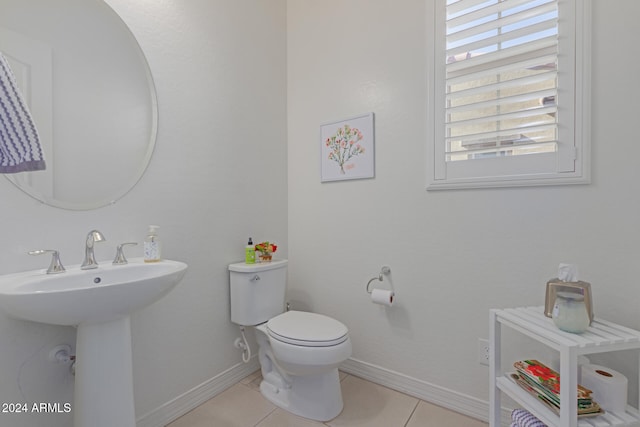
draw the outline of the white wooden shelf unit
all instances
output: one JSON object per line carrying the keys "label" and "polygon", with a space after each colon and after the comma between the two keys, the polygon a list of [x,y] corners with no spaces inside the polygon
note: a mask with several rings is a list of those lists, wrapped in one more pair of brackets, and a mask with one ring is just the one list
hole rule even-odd
{"label": "white wooden shelf unit", "polygon": [[577,404],[569,405],[561,404],[560,415],[555,413],[545,405],[530,395],[501,372],[501,326],[507,326],[558,351],[560,355],[560,402],[577,402],[578,356],[606,352],[634,349],[640,349],[640,332],[596,317],[587,331],[581,334],[574,334],[561,331],[555,325],[552,320],[544,315],[544,307],[524,307],[509,309],[490,309],[490,427],[500,427],[501,401],[501,392],[507,395],[550,427],[606,427],[611,426],[640,427],[640,412],[629,405],[625,413],[607,413],[594,417],[577,417]]}

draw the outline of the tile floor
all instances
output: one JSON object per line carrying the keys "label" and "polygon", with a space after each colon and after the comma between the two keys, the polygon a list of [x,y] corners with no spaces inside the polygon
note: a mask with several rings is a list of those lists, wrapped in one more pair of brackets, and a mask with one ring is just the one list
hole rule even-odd
{"label": "tile floor", "polygon": [[341,372],[341,382],[344,404],[343,412],[332,420],[322,423],[309,420],[295,416],[273,405],[260,395],[259,386],[261,379],[260,370],[171,423],[167,427],[316,427],[323,426],[344,427],[486,427],[488,424],[356,377]]}

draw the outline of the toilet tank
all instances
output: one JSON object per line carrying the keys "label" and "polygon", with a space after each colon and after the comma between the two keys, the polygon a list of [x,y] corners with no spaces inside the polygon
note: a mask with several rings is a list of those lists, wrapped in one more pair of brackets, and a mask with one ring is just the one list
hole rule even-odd
{"label": "toilet tank", "polygon": [[241,263],[229,264],[230,278],[230,293],[231,321],[241,326],[251,326],[263,323],[275,316],[284,312],[286,284],[287,260],[275,260],[271,262],[251,264]]}

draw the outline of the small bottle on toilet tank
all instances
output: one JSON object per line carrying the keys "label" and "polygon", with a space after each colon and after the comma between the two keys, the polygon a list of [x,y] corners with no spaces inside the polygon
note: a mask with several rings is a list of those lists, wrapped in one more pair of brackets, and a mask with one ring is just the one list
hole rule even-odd
{"label": "small bottle on toilet tank", "polygon": [[256,258],[256,254],[254,245],[251,237],[249,237],[247,245],[245,248],[245,263],[248,264],[255,264]]}

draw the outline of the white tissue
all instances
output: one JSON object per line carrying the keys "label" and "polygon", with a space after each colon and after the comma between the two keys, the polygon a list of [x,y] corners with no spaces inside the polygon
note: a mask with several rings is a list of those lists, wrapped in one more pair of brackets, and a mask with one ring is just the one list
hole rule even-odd
{"label": "white tissue", "polygon": [[392,306],[394,299],[394,292],[386,290],[380,289],[374,289],[371,294],[371,299],[373,303],[388,306]]}
{"label": "white tissue", "polygon": [[561,281],[570,282],[578,282],[578,269],[576,265],[572,264],[568,264],[560,263],[558,269],[558,277]]}
{"label": "white tissue", "polygon": [[592,397],[605,411],[616,413],[624,413],[627,405],[627,395],[628,381],[626,377],[617,371],[602,366],[589,364],[581,366],[582,378],[581,385],[593,391]]}

